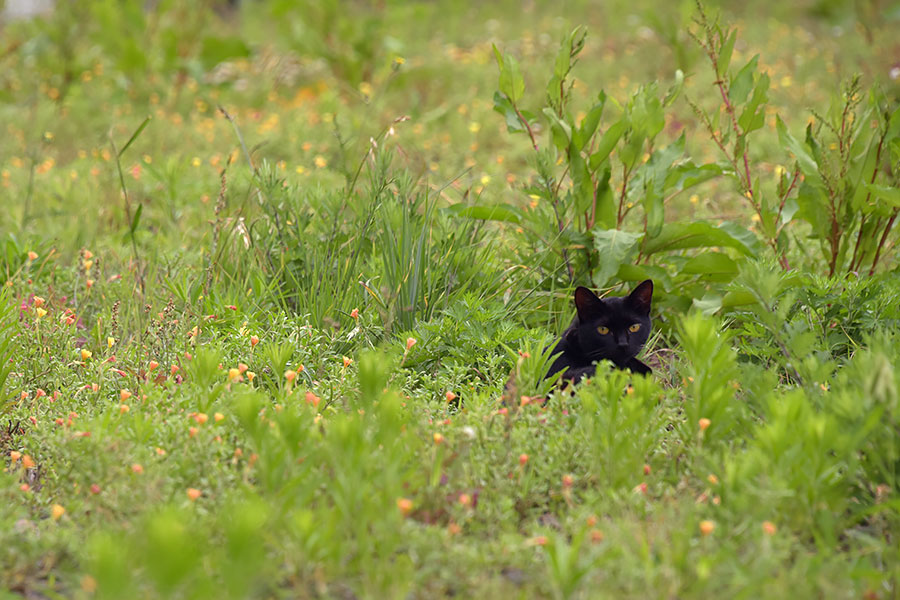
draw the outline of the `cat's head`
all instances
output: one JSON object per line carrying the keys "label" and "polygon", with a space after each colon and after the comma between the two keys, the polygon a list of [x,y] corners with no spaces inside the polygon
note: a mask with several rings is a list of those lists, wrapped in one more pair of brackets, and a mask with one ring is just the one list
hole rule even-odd
{"label": "cat's head", "polygon": [[639,284],[628,296],[602,299],[585,287],[576,288],[574,297],[578,318],[574,331],[578,337],[578,344],[583,352],[592,360],[608,359],[621,366],[639,353],[647,340],[651,330],[650,312],[653,288],[652,280],[648,279]]}

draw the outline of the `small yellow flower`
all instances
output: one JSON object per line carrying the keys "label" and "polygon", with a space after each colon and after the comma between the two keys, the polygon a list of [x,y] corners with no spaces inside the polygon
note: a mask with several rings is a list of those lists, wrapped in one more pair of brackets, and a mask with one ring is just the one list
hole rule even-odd
{"label": "small yellow flower", "polygon": [[43,317],[47,314],[46,310],[42,308],[35,308],[35,313],[38,319],[39,319]]}
{"label": "small yellow flower", "polygon": [[51,511],[51,516],[54,521],[58,521],[66,512],[64,507],[58,504],[53,504]]}
{"label": "small yellow flower", "polygon": [[225,417],[222,413],[216,412],[214,415],[214,421],[218,423],[218,422],[222,421]]}
{"label": "small yellow flower", "polygon": [[111,337],[109,337],[108,336],[107,341],[108,348],[112,348],[115,344],[116,342],[115,338]]}
{"label": "small yellow flower", "polygon": [[321,155],[317,155],[314,159],[314,163],[317,168],[323,168],[327,166],[327,160],[323,157]]}
{"label": "small yellow flower", "polygon": [[35,252],[30,250],[27,254],[27,256],[29,261],[33,261],[37,259],[39,255]]}
{"label": "small yellow flower", "polygon": [[82,361],[86,361],[92,357],[92,352],[86,349],[81,349],[80,354]]}
{"label": "small yellow flower", "polygon": [[248,379],[249,382],[252,382],[254,379],[256,375],[255,373],[251,371],[247,371],[246,375]]}
{"label": "small yellow flower", "polygon": [[238,368],[230,368],[228,372],[228,377],[229,381],[234,382],[240,382],[243,378],[241,372]]}
{"label": "small yellow flower", "polygon": [[711,423],[710,419],[706,418],[701,418],[698,422],[701,431],[705,431],[711,424]]}

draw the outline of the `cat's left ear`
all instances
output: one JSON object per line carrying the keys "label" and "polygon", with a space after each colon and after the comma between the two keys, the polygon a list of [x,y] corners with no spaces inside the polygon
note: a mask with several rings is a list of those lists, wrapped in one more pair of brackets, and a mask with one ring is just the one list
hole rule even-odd
{"label": "cat's left ear", "polygon": [[653,289],[653,281],[648,279],[639,284],[630,294],[627,298],[627,304],[642,314],[649,315],[651,305]]}

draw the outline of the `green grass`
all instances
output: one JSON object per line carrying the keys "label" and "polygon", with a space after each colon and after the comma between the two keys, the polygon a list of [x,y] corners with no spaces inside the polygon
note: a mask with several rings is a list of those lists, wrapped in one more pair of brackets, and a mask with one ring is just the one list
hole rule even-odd
{"label": "green grass", "polygon": [[[48,19],[6,24],[0,56],[0,215],[0,581],[10,597],[149,598],[713,597],[890,598],[898,593],[900,293],[894,222],[900,208],[900,83],[890,75],[898,9],[877,2],[723,3],[708,7],[705,29],[695,2],[490,3],[244,2],[240,8],[171,0],[146,13],[140,1],[62,3]],[[655,373],[646,379],[606,368],[573,392],[547,388],[545,347],[569,323],[576,284],[620,293],[644,276],[655,279],[654,333],[643,356]]]}

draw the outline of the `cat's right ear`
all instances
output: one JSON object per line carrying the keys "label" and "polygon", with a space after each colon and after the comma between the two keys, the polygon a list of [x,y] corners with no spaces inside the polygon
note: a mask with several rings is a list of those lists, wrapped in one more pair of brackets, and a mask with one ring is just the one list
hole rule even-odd
{"label": "cat's right ear", "polygon": [[596,317],[603,309],[603,301],[591,291],[584,287],[580,286],[575,289],[574,300],[578,316],[582,322],[588,321]]}

